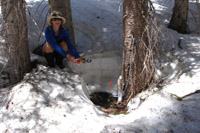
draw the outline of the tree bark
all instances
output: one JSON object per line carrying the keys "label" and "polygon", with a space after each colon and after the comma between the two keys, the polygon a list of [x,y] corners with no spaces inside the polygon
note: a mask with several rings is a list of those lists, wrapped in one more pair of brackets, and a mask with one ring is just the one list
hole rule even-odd
{"label": "tree bark", "polygon": [[149,53],[148,49],[150,45],[149,45],[147,33],[145,30],[147,25],[145,18],[147,14],[148,7],[146,1],[136,0],[125,0],[123,4],[123,55],[122,78],[120,83],[120,87],[125,93],[125,94],[122,101],[126,106],[129,101],[132,98],[143,90],[146,89],[152,77],[152,74],[155,68],[151,66],[152,58]]}
{"label": "tree bark", "polygon": [[30,72],[31,68],[30,57],[28,43],[28,33],[26,16],[25,9],[25,1],[23,0],[1,0],[1,5],[3,17],[4,25],[5,36],[6,48],[6,52],[8,56],[8,64],[7,71],[8,69],[10,83],[12,84],[16,83],[22,79],[24,75],[24,73]]}
{"label": "tree bark", "polygon": [[175,0],[174,8],[173,9],[173,13],[169,24],[168,27],[175,30],[180,33],[187,34],[185,33],[189,33],[189,29],[187,24],[188,10],[188,4],[189,0]]}
{"label": "tree bark", "polygon": [[61,12],[63,17],[66,19],[66,23],[64,24],[65,28],[69,31],[70,37],[72,44],[76,45],[75,44],[74,30],[73,26],[72,17],[71,5],[70,0],[49,0],[49,4],[51,12],[54,11],[59,11]]}

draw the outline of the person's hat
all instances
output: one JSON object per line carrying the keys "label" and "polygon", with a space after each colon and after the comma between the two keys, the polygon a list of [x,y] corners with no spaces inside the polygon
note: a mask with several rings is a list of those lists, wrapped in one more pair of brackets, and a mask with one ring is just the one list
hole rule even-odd
{"label": "person's hat", "polygon": [[57,18],[62,19],[62,23],[63,25],[66,21],[67,20],[63,17],[62,16],[61,12],[55,11],[53,11],[50,16],[49,16],[47,20],[49,25],[52,25],[51,21],[53,18]]}

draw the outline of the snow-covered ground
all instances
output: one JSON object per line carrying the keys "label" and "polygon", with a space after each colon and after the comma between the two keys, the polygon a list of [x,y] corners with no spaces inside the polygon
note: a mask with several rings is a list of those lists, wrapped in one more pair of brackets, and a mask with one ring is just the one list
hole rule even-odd
{"label": "snow-covered ground", "polygon": [[[158,88],[154,88],[143,92],[134,98],[129,104],[129,110],[127,114],[109,115],[101,112],[97,106],[93,105],[86,95],[86,89],[82,87],[84,80],[81,76],[81,72],[76,73],[72,72],[73,67],[67,68],[61,70],[57,68],[51,69],[43,65],[44,59],[35,55],[31,55],[32,59],[38,59],[41,63],[30,73],[26,74],[23,81],[11,87],[0,89],[0,132],[5,133],[23,133],[27,132],[32,133],[93,133],[103,132],[108,133],[157,132],[161,133],[166,132],[188,132],[195,133],[200,132],[200,106],[199,102],[200,98],[200,42],[199,29],[200,25],[199,21],[195,22],[194,20],[200,20],[197,16],[192,15],[197,9],[195,3],[190,3],[189,27],[191,28],[192,33],[188,35],[180,34],[172,30],[164,28],[163,31],[166,39],[165,50],[167,54],[164,57],[163,79],[168,82]],[[80,0],[71,1],[77,49],[81,54],[90,57],[94,57],[94,53],[105,55],[110,51],[114,53],[120,53],[122,48],[122,12],[120,0],[84,0],[84,3]],[[43,36],[40,42],[38,40],[48,8],[46,6],[48,2],[44,1],[33,18],[38,22],[39,30],[28,14],[30,51],[32,51],[38,44],[42,42]],[[173,0],[153,0],[161,24],[165,27],[169,21],[173,6]],[[30,11],[36,10],[41,1],[37,0],[26,0]],[[90,64],[85,64],[96,66],[95,60]],[[174,45],[172,45],[171,37],[174,41]],[[85,67],[83,72],[87,71],[87,67]],[[177,45],[179,40],[181,40],[180,45]],[[87,72],[93,72],[90,68]],[[175,47],[170,51],[171,47]],[[44,8],[44,12],[41,13]]]}

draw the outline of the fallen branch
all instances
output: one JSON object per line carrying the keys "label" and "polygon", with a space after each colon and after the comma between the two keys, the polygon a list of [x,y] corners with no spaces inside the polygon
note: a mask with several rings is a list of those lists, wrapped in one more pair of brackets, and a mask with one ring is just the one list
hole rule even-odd
{"label": "fallen branch", "polygon": [[175,94],[170,93],[172,94],[170,95],[176,98],[176,100],[181,101],[185,98],[195,94],[200,93],[200,90],[196,90],[196,91],[188,94],[184,96],[180,97]]}

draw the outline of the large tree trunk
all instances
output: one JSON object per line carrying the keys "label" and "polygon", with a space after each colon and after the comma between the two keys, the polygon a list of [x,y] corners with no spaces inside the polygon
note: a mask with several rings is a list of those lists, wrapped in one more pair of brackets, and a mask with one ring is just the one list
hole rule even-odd
{"label": "large tree trunk", "polygon": [[149,50],[148,50],[150,46],[148,40],[146,29],[147,23],[145,19],[148,10],[147,1],[129,0],[125,0],[123,4],[123,40],[123,56],[122,77],[120,87],[125,93],[122,102],[125,105],[127,105],[128,101],[143,90],[146,89],[152,77],[152,73],[154,72],[154,67],[150,64],[152,64],[152,56],[149,52]]}
{"label": "large tree trunk", "polygon": [[188,10],[188,4],[189,0],[175,0],[174,8],[173,9],[173,13],[168,27],[177,31],[177,32],[185,34],[189,32],[189,29],[187,24]]}
{"label": "large tree trunk", "polygon": [[71,41],[73,45],[74,44],[75,45],[74,29],[73,26],[72,18],[72,14],[70,0],[49,0],[49,4],[51,12],[54,11],[59,11],[61,12],[63,17],[67,20],[66,21],[65,25],[64,25],[69,32]]}
{"label": "large tree trunk", "polygon": [[8,56],[8,67],[7,67],[9,75],[9,79],[11,84],[16,83],[22,79],[25,73],[29,72],[31,69],[30,57],[28,43],[28,33],[26,16],[25,9],[25,1],[23,0],[1,0],[1,5],[4,23],[5,38],[6,44],[6,52]]}

